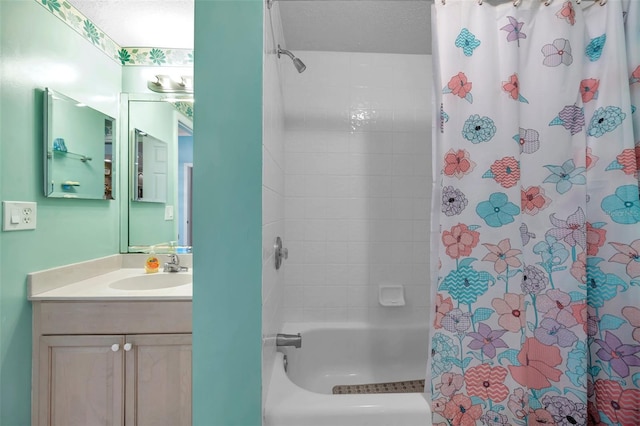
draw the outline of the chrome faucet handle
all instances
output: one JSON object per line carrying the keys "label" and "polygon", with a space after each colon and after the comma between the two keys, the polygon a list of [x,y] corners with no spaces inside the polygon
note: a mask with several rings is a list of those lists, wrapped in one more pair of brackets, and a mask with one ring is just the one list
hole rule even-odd
{"label": "chrome faucet handle", "polygon": [[169,261],[170,263],[175,265],[179,265],[180,261],[178,255],[174,253],[170,253],[172,254],[169,254]]}

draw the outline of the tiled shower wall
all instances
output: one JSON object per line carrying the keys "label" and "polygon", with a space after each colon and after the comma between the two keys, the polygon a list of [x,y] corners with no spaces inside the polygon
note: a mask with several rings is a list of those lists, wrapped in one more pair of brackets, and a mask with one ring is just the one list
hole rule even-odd
{"label": "tiled shower wall", "polygon": [[[281,70],[283,62],[277,59],[274,40],[283,40],[279,9],[279,2],[275,2],[271,9],[265,9],[265,36],[263,82],[263,174],[262,201],[263,234],[262,321],[262,332],[264,337],[273,337],[281,329],[281,303],[283,298],[284,272],[282,268],[276,271],[274,265],[274,253],[273,244],[276,236],[284,236],[284,126],[283,101],[281,87]],[[275,343],[273,338],[264,339],[262,363],[263,405],[269,385],[275,356]]]}
{"label": "tiled shower wall", "polygon": [[[426,55],[379,54],[295,51],[308,68],[300,75],[286,57],[282,66],[285,124],[285,244],[289,249],[289,259],[286,263],[283,308],[283,321],[360,321],[383,324],[426,322],[429,303],[429,213],[431,186],[431,57]],[[379,284],[400,284],[404,286],[406,303],[405,307],[381,307],[378,301]]]}

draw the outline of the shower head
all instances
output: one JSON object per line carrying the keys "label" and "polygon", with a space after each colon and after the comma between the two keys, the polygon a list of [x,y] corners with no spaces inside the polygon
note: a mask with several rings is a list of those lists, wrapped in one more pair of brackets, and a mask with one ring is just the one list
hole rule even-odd
{"label": "shower head", "polygon": [[282,50],[280,46],[278,43],[277,54],[279,59],[283,53],[284,54],[288,56],[292,59],[294,65],[299,73],[301,73],[305,71],[306,67],[306,65],[298,58],[293,55],[290,51],[283,49]]}

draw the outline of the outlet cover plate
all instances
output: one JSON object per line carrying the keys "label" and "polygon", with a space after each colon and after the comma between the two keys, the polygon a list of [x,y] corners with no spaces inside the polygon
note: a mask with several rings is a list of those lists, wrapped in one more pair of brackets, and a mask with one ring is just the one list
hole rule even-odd
{"label": "outlet cover plate", "polygon": [[37,202],[32,202],[3,201],[3,231],[31,230],[36,229],[37,209]]}

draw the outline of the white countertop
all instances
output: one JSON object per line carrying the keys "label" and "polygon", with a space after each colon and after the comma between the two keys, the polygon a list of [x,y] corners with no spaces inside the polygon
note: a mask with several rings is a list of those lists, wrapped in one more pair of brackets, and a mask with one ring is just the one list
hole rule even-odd
{"label": "white countertop", "polygon": [[[144,290],[125,290],[113,288],[109,285],[121,279],[139,276],[147,275],[142,267],[130,267],[133,262],[126,258],[132,255],[116,255],[103,258],[33,273],[28,275],[28,299],[32,301],[107,301],[111,300],[124,301],[163,300],[192,300],[192,283],[172,287]],[[176,275],[193,274],[190,267],[188,272],[167,273],[159,272],[153,275]]]}

